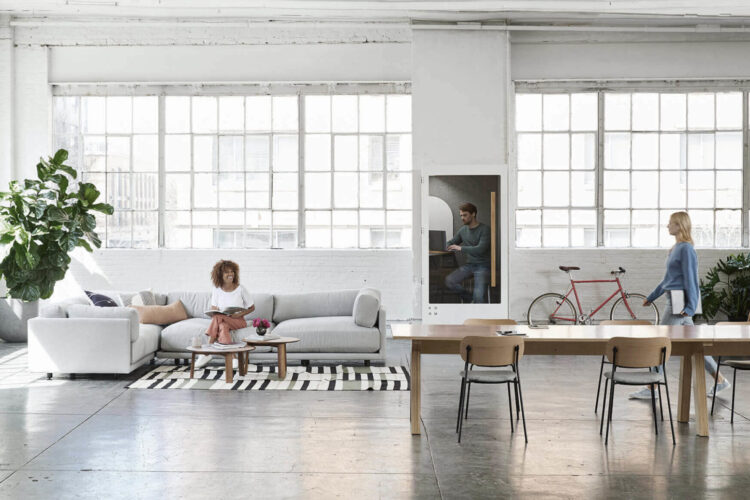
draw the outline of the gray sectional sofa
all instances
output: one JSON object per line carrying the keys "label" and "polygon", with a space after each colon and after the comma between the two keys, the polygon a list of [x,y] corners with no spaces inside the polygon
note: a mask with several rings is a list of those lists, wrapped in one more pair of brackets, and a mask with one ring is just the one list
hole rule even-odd
{"label": "gray sectional sofa", "polygon": [[[164,327],[139,324],[136,311],[128,307],[91,307],[83,297],[44,306],[39,317],[29,321],[29,365],[31,371],[53,373],[127,373],[154,358],[190,358],[186,349],[194,338],[206,330],[210,321],[202,312],[210,308],[210,292],[177,292],[154,295],[158,305],[166,305],[181,300],[189,318]],[[270,319],[272,325],[268,333],[299,338],[299,342],[287,345],[288,360],[350,360],[385,361],[386,314],[377,290],[361,289],[279,295],[258,293],[250,294],[255,304],[255,311],[246,317],[249,325],[255,317]],[[271,361],[277,358],[270,348],[259,348],[250,355],[250,361]],[[233,331],[234,341],[254,334],[254,327]],[[117,294],[127,305],[135,294],[131,292],[100,291],[104,294]]]}

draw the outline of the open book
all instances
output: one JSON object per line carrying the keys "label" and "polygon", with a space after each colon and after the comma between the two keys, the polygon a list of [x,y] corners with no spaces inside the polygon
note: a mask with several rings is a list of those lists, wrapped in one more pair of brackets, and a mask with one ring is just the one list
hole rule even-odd
{"label": "open book", "polygon": [[204,314],[209,317],[212,317],[217,314],[221,315],[225,315],[229,316],[245,309],[241,307],[228,307],[221,310],[210,310],[204,311]]}

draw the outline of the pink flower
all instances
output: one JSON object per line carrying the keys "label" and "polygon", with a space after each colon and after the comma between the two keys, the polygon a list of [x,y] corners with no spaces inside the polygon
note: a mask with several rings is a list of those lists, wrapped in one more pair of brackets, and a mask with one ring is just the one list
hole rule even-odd
{"label": "pink flower", "polygon": [[270,327],[270,323],[267,319],[261,318],[255,318],[254,320],[253,318],[252,326],[257,328],[257,327],[261,326],[265,328],[269,328]]}

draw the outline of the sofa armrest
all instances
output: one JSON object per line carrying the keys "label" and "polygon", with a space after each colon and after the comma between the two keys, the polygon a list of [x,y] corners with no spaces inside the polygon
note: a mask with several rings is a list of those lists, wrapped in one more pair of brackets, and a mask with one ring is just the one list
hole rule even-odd
{"label": "sofa armrest", "polygon": [[77,319],[86,318],[107,320],[124,319],[128,321],[131,342],[138,340],[140,323],[138,313],[135,309],[128,307],[99,307],[87,305],[71,305],[68,309],[68,319]]}
{"label": "sofa armrest", "polygon": [[385,308],[381,307],[378,312],[378,317],[376,325],[378,327],[380,334],[380,348],[381,352],[384,352],[386,341],[386,312]]}
{"label": "sofa armrest", "polygon": [[28,321],[28,351],[29,369],[33,372],[84,373],[128,373],[131,363],[131,342],[130,321],[125,318],[78,318],[68,319],[46,318],[34,318]]}

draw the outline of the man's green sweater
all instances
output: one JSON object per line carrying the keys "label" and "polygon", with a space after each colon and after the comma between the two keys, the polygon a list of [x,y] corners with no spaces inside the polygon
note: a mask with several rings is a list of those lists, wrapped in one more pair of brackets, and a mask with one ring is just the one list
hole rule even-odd
{"label": "man's green sweater", "polygon": [[467,225],[463,225],[452,239],[447,242],[447,246],[454,245],[460,245],[463,253],[467,255],[467,263],[476,264],[490,264],[490,253],[491,247],[490,242],[491,234],[490,227],[480,222],[476,227],[471,228]]}

